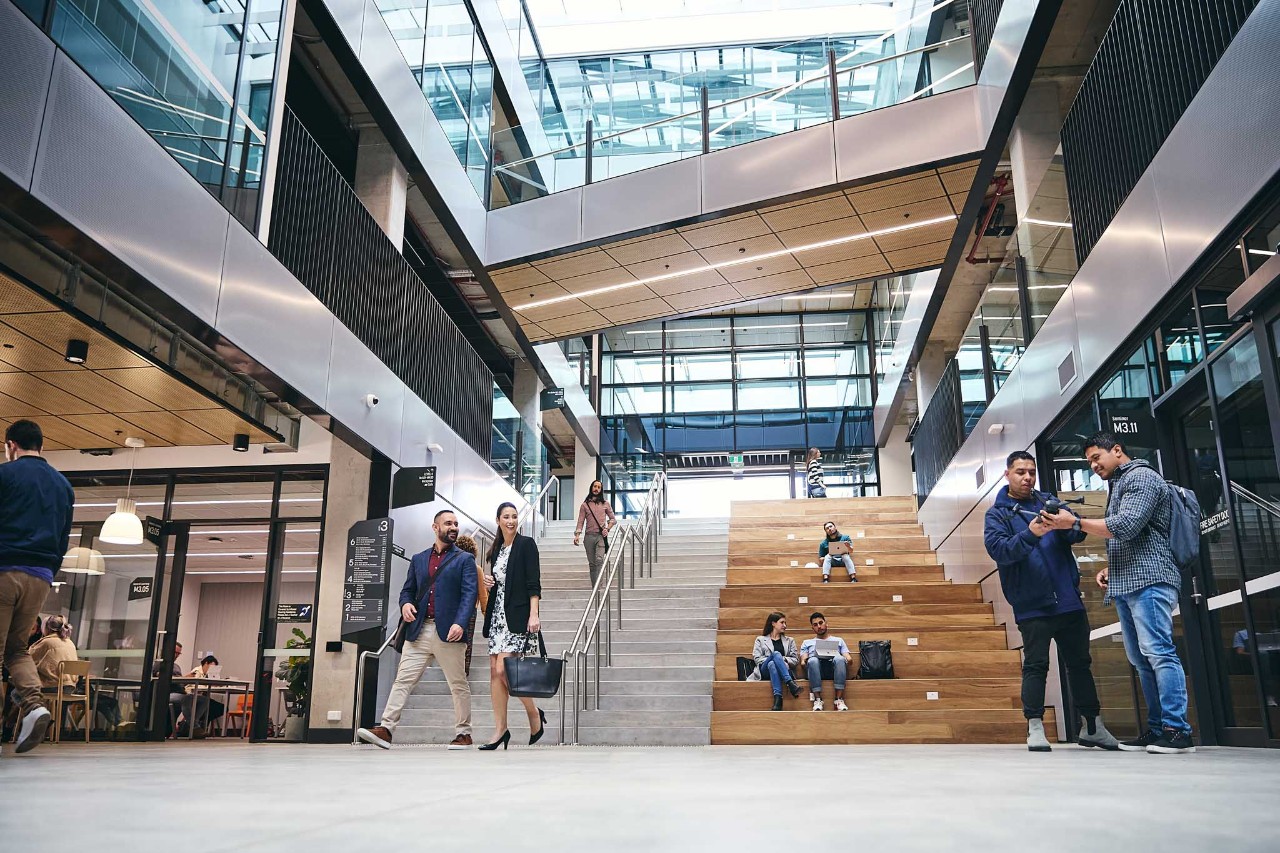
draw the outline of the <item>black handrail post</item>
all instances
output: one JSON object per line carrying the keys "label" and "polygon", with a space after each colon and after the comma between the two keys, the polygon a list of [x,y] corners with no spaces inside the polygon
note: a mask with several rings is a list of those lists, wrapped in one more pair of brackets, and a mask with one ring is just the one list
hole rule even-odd
{"label": "black handrail post", "polygon": [[827,58],[830,93],[832,116],[832,122],[840,120],[840,109],[837,66],[836,54],[834,48],[828,48],[827,53]]}
{"label": "black handrail post", "polygon": [[710,129],[709,106],[709,92],[707,87],[704,85],[700,87],[700,108],[701,130],[701,150],[704,155],[710,152]]}
{"label": "black handrail post", "polygon": [[585,124],[586,165],[585,166],[585,184],[590,185],[593,179],[593,119],[588,119]]}

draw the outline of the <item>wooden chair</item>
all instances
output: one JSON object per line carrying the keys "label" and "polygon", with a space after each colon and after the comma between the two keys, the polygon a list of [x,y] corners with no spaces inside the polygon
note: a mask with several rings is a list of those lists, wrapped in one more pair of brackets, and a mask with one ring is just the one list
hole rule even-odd
{"label": "wooden chair", "polygon": [[[53,733],[53,742],[59,742],[63,723],[63,710],[77,705],[81,707],[85,742],[89,744],[92,725],[90,702],[90,661],[59,661],[58,672],[58,690],[53,695],[54,706],[53,715],[54,722]],[[68,686],[65,681],[68,677],[74,680],[76,686]],[[83,693],[75,692],[80,686],[81,679],[83,679]]]}
{"label": "wooden chair", "polygon": [[225,713],[229,725],[233,720],[238,719],[240,724],[239,733],[240,738],[246,738],[252,724],[253,694],[241,694],[238,698],[237,707],[233,710],[228,709]]}

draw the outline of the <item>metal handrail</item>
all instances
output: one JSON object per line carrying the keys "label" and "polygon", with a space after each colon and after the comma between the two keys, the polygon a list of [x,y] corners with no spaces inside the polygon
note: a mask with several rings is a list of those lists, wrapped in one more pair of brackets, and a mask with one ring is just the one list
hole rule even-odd
{"label": "metal handrail", "polygon": [[1256,494],[1232,480],[1229,483],[1232,492],[1250,501],[1274,517],[1280,520],[1280,506],[1261,496]]}
{"label": "metal handrail", "polygon": [[[665,474],[659,473],[649,491],[644,511],[636,522],[623,526],[621,536],[610,547],[587,602],[577,630],[568,648],[562,653],[563,669],[560,697],[560,743],[566,744],[568,674],[570,658],[573,662],[574,716],[572,744],[578,742],[580,714],[586,709],[589,697],[586,668],[588,655],[595,650],[595,708],[599,708],[602,647],[606,666],[612,665],[613,591],[617,579],[617,627],[622,628],[622,569],[628,554],[631,566],[631,588],[635,587],[635,566],[640,562],[642,578],[647,563],[651,575],[657,555],[657,539],[665,509]],[[603,619],[605,636],[601,640],[601,623]]]}
{"label": "metal handrail", "polygon": [[[553,484],[556,488],[556,496],[560,496],[560,481],[558,477],[553,475],[542,488],[529,502],[525,508],[518,515],[517,528],[522,527],[525,521],[529,520],[531,525],[529,535],[533,538],[538,538],[537,521],[539,509],[549,494]],[[543,515],[545,520],[546,514],[544,510]],[[545,523],[542,531],[545,533]]]}
{"label": "metal handrail", "polygon": [[[713,109],[719,110],[736,104],[773,95],[780,95],[812,82],[831,78],[833,69],[835,78],[845,74],[852,74],[863,69],[913,55],[937,50],[957,42],[970,39],[971,35],[964,35],[887,56],[879,57],[853,66],[829,68],[821,72],[790,83],[716,104]],[[649,129],[701,114],[704,109],[699,109],[660,118],[650,122],[558,148],[532,156],[494,166],[495,171],[506,172],[512,168],[548,157],[552,157],[582,148],[589,148],[625,135]],[[711,135],[720,134],[726,128],[750,113],[744,112],[717,128]],[[932,84],[911,95],[909,100],[937,84]]]}

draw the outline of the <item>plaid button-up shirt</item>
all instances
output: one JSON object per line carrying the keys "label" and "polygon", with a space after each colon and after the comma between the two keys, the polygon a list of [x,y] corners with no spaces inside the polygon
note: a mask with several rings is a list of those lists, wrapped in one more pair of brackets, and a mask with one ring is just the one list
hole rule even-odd
{"label": "plaid button-up shirt", "polygon": [[1181,588],[1181,574],[1173,558],[1169,537],[1171,518],[1171,499],[1166,481],[1145,460],[1137,459],[1121,465],[1110,480],[1105,522],[1113,538],[1107,540],[1109,567],[1107,599],[1130,594],[1159,583],[1165,583]]}

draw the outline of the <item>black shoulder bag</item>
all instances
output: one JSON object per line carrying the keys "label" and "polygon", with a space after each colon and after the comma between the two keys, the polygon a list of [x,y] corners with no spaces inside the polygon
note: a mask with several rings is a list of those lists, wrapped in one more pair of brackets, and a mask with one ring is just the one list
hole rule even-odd
{"label": "black shoulder bag", "polygon": [[550,698],[556,695],[560,687],[564,661],[560,658],[548,658],[545,642],[540,629],[537,638],[541,656],[506,657],[504,661],[504,668],[509,687],[509,695],[517,697]]}
{"label": "black shoulder bag", "polygon": [[[426,592],[421,598],[417,605],[418,611],[423,612],[426,608],[428,596],[445,569],[453,560],[458,558],[460,551],[451,555],[449,559],[440,565]],[[403,646],[406,640],[407,631],[411,623],[404,620],[401,612],[398,626],[395,630],[391,644],[395,651],[402,654]]]}

